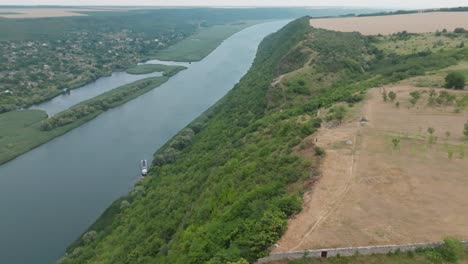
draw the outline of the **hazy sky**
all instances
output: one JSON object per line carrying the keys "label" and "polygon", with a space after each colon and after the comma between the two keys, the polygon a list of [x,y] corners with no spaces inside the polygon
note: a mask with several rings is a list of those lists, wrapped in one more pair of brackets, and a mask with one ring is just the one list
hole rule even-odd
{"label": "hazy sky", "polygon": [[71,1],[67,0],[0,0],[0,5],[143,5],[166,6],[345,6],[368,7],[382,7],[405,8],[423,8],[463,6],[468,6],[468,0],[75,0]]}

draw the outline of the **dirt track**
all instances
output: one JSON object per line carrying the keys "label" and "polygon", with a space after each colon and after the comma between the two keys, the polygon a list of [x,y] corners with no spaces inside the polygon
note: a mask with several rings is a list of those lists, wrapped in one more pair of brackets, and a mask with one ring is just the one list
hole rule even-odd
{"label": "dirt track", "polygon": [[400,32],[405,30],[414,33],[434,32],[437,30],[443,30],[444,28],[451,31],[458,27],[468,28],[468,12],[433,12],[429,13],[411,14],[401,15],[362,17],[332,18],[314,19],[310,19],[310,26],[338,31],[351,32],[356,31],[366,35],[389,34]]}
{"label": "dirt track", "polygon": [[[445,143],[458,146],[463,144],[462,127],[468,116],[468,112],[456,114],[449,108],[430,108],[423,105],[408,109],[408,93],[416,88],[408,86],[386,88],[395,91],[401,104],[399,109],[392,103],[382,101],[379,89],[371,90],[370,96],[356,116],[340,127],[320,130],[318,144],[326,149],[326,156],[321,167],[322,177],[304,197],[304,210],[289,222],[287,231],[273,251],[277,252],[318,248],[439,241],[450,235],[462,239],[468,239],[468,203],[466,199],[468,190],[468,158],[455,157],[449,160],[444,145]],[[430,126],[436,129],[435,135],[439,137],[439,143],[429,146],[426,140],[426,128]],[[390,140],[397,136],[402,139],[399,149],[394,148]],[[358,125],[361,112],[370,122],[364,126]],[[445,138],[445,131],[450,131],[451,137]],[[468,150],[466,143],[463,150]]]}

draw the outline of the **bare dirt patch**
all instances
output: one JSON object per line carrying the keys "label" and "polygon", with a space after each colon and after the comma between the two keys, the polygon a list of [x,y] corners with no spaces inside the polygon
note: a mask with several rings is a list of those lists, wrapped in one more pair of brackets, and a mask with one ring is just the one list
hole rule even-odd
{"label": "bare dirt patch", "polygon": [[[383,102],[380,89],[374,89],[369,92],[369,98],[355,115],[341,126],[334,128],[322,128],[318,133],[318,145],[326,149],[326,155],[321,164],[321,177],[304,196],[304,210],[288,222],[288,230],[272,251],[276,252],[320,248],[438,241],[450,236],[462,239],[468,239],[468,204],[466,200],[468,189],[468,158],[461,154],[468,151],[468,147],[462,134],[463,125],[468,118],[468,110],[456,114],[451,107],[430,107],[423,103],[428,94],[424,93],[416,107],[411,107],[409,100],[411,91],[425,89],[402,85],[397,87],[386,87],[387,92],[391,90],[397,93],[397,98],[401,103],[399,109],[392,102]],[[438,137],[437,143],[428,144],[427,126],[435,128],[434,135]],[[369,121],[366,125],[360,126],[359,121],[361,115],[365,116]],[[393,147],[392,138],[399,138],[401,142],[398,148]],[[447,147],[454,149],[454,155],[450,160],[447,154]],[[446,136],[446,131],[450,132],[450,137]],[[456,93],[467,93],[465,90]]]}
{"label": "bare dirt patch", "polygon": [[433,32],[445,29],[452,31],[458,27],[468,28],[468,12],[433,12],[429,13],[424,13],[386,16],[360,17],[334,18],[312,19],[310,21],[310,25],[314,27],[346,32],[351,32],[356,31],[366,35],[389,34],[400,32],[405,30],[412,33],[418,33]]}
{"label": "bare dirt patch", "polygon": [[35,18],[54,17],[77,16],[88,16],[78,12],[95,12],[123,11],[128,9],[118,8],[0,8],[0,17],[5,18]]}

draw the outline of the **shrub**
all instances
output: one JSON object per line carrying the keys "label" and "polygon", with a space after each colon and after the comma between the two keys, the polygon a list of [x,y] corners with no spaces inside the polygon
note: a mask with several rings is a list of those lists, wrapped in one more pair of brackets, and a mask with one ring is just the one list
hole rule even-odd
{"label": "shrub", "polygon": [[322,148],[317,146],[314,148],[315,155],[318,156],[324,156],[325,152],[326,151]]}
{"label": "shrub", "polygon": [[354,95],[347,97],[345,100],[345,102],[350,103],[356,103],[361,101],[365,98],[364,97],[363,95]]}
{"label": "shrub", "polygon": [[419,91],[412,91],[411,93],[410,91],[410,96],[415,99],[418,100],[420,99],[421,95]]}
{"label": "shrub", "polygon": [[459,89],[463,89],[465,84],[465,78],[463,74],[459,72],[449,72],[445,78],[445,87],[448,88]]}
{"label": "shrub", "polygon": [[453,239],[445,239],[443,245],[436,249],[437,252],[441,255],[443,259],[449,262],[454,263],[458,262],[458,261],[463,254],[464,250],[464,246],[463,245],[460,241]]}
{"label": "shrub", "polygon": [[311,120],[312,127],[315,128],[320,128],[321,126],[322,119],[320,118],[315,118]]}

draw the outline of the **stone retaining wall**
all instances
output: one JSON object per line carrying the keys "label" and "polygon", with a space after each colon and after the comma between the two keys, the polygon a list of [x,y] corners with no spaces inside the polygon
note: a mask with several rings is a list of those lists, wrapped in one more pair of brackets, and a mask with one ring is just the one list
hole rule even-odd
{"label": "stone retaining wall", "polygon": [[[426,248],[432,248],[443,244],[443,242],[436,242],[432,243],[417,243],[411,244],[389,245],[370,246],[354,247],[336,248],[316,249],[312,250],[296,251],[283,252],[271,253],[269,256],[259,259],[256,264],[261,264],[268,263],[272,261],[287,260],[291,260],[300,259],[306,257],[314,257],[318,258],[322,257],[322,254],[326,254],[326,257],[334,257],[338,255],[343,256],[351,256],[357,254],[361,255],[382,254],[386,254],[390,252],[394,252],[398,250],[398,249],[402,252],[413,251],[417,249]],[[467,248],[468,246],[468,241],[461,241]]]}

